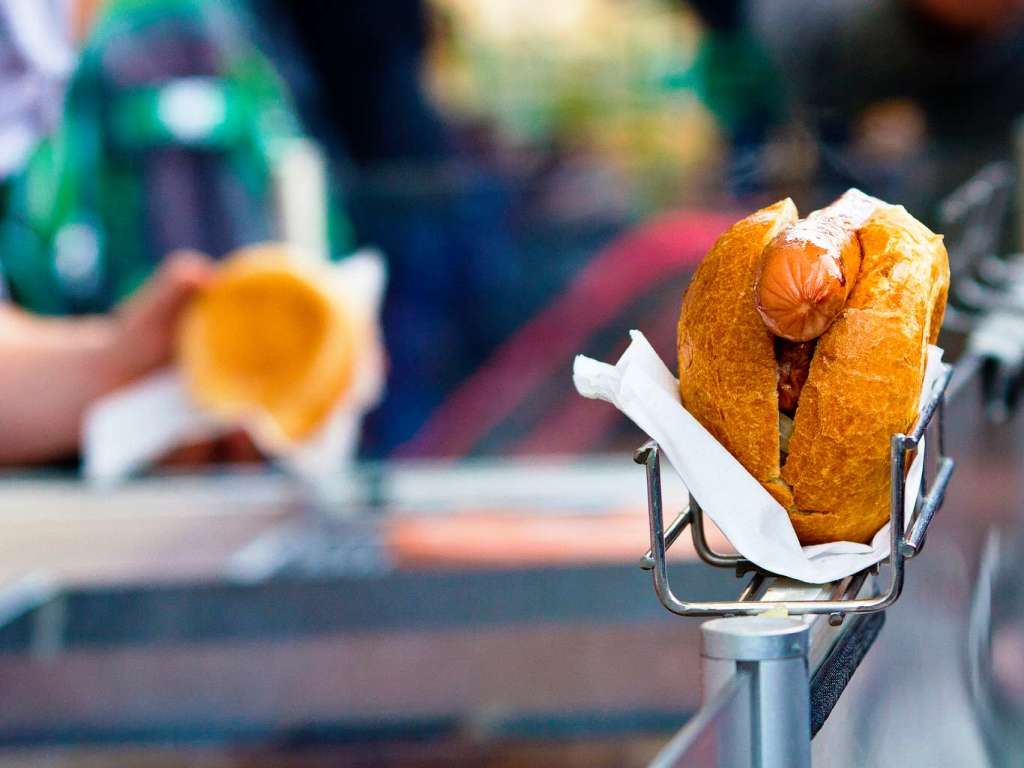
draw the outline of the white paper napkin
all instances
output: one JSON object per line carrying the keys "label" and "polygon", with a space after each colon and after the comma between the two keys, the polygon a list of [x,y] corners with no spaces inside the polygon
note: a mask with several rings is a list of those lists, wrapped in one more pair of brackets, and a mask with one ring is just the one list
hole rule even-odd
{"label": "white paper napkin", "polygon": [[192,401],[176,369],[168,368],[96,401],[84,416],[82,437],[83,473],[90,482],[107,485],[125,478],[179,446],[219,436],[239,428],[245,429],[263,453],[279,461],[287,470],[315,483],[338,473],[353,456],[363,415],[378,402],[383,390],[385,364],[378,319],[386,281],[386,268],[383,258],[375,251],[363,250],[331,266],[332,290],[344,298],[344,303],[368,337],[355,364],[356,374],[352,385],[317,432],[301,443],[291,443],[271,429],[265,419],[253,418],[230,424],[208,415]]}
{"label": "white paper napkin", "polygon": [[[877,532],[870,545],[846,541],[801,547],[786,511],[706,429],[680,404],[678,382],[640,331],[631,330],[632,343],[614,366],[578,355],[574,363],[574,384],[581,395],[612,403],[658,443],[662,451],[700,505],[740,554],[768,571],[810,583],[827,583],[857,572],[889,556],[889,524]],[[905,515],[909,522],[919,491],[923,462],[923,441],[908,473]],[[930,347],[921,398],[923,404],[942,370],[942,349]]]}

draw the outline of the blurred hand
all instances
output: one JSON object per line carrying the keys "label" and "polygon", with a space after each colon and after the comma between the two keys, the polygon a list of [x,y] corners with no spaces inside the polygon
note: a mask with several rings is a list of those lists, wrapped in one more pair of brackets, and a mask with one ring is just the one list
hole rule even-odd
{"label": "blurred hand", "polygon": [[15,464],[49,461],[69,455],[79,447],[84,414],[97,399],[172,360],[178,319],[188,300],[211,278],[213,265],[201,254],[173,254],[148,282],[111,313],[102,316],[63,318],[41,317],[0,302],[0,394],[0,463]]}
{"label": "blurred hand", "polygon": [[170,254],[156,273],[137,291],[116,308],[112,316],[114,363],[119,377],[124,383],[168,363],[173,357],[178,318],[190,299],[213,275],[214,265],[206,256],[194,251],[179,251]]}
{"label": "blurred hand", "polygon": [[[207,257],[195,251],[179,251],[169,255],[159,270],[137,291],[118,307],[113,314],[115,346],[120,360],[119,368],[127,381],[171,362],[174,355],[178,321],[182,311],[193,297],[211,278],[215,267]],[[170,452],[160,462],[163,466],[186,467],[217,463],[247,463],[261,460],[261,454],[244,432],[234,432],[216,439],[182,446]]]}

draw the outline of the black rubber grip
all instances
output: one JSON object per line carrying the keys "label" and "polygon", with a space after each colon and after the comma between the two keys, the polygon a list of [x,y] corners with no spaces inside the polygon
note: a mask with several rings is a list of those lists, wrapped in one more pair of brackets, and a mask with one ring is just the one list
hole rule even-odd
{"label": "black rubber grip", "polygon": [[848,615],[845,620],[852,623],[813,675],[810,684],[811,736],[815,736],[829,716],[862,660],[875,641],[885,622],[885,612]]}

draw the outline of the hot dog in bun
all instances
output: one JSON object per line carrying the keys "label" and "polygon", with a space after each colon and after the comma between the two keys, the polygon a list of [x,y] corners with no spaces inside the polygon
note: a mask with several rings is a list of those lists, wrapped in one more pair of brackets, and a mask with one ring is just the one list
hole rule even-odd
{"label": "hot dog in bun", "polygon": [[678,331],[680,393],[683,404],[787,510],[800,540],[804,545],[839,540],[867,542],[889,517],[889,437],[911,427],[916,418],[929,344],[935,343],[945,309],[949,278],[948,258],[941,239],[903,209],[852,190],[831,205],[801,220],[789,198],[752,214],[726,230],[698,268],[683,299]]}

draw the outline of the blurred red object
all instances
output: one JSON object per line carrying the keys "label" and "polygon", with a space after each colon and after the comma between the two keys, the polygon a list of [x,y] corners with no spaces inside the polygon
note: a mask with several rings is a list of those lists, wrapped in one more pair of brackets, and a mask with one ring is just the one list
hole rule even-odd
{"label": "blurred red object", "polygon": [[621,430],[622,417],[609,406],[580,398],[572,387],[571,372],[573,356],[582,353],[612,361],[625,347],[631,327],[641,329],[674,370],[675,331],[681,294],[693,270],[716,239],[739,216],[722,212],[688,211],[659,216],[604,248],[555,300],[520,328],[481,368],[468,378],[433,414],[414,437],[395,451],[395,457],[460,457],[476,454],[582,453],[620,448],[612,434]]}
{"label": "blurred red object", "polygon": [[[645,508],[604,511],[586,515],[571,511],[548,511],[542,514],[513,509],[469,510],[442,516],[396,517],[385,523],[385,535],[390,553],[399,567],[409,569],[450,568],[523,568],[577,564],[632,563],[649,545]],[[697,559],[689,537],[683,537],[671,551],[670,559],[680,561]],[[725,537],[712,524],[708,533],[710,544],[720,551],[733,551]]]}

